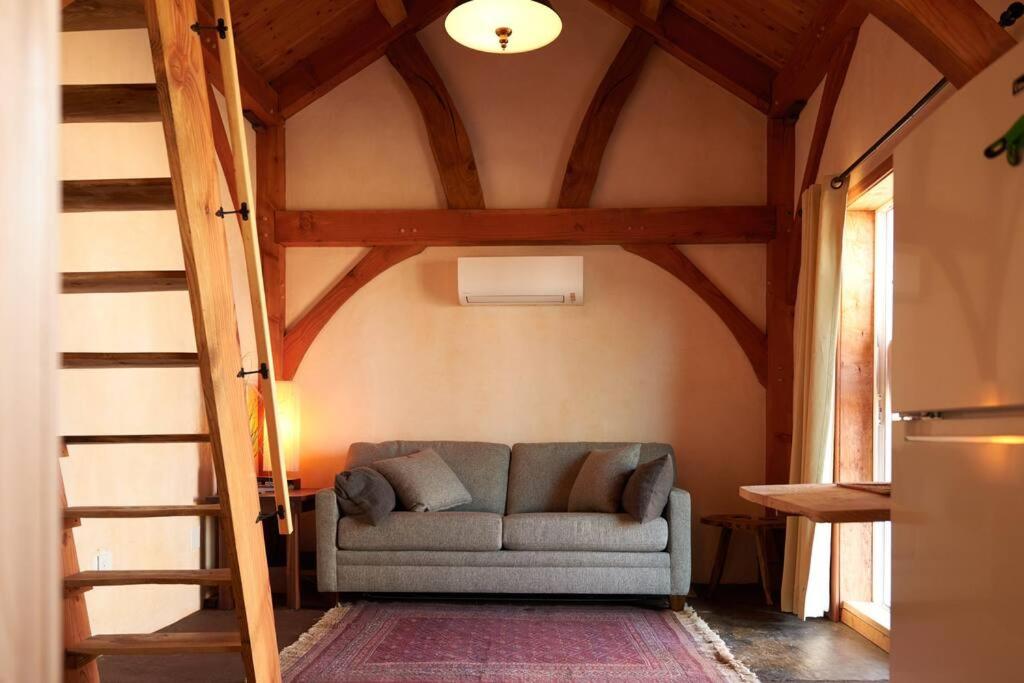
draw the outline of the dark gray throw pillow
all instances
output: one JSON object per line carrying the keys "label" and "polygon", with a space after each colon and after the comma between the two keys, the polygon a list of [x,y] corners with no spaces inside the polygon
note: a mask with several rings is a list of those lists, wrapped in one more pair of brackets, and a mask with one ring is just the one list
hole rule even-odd
{"label": "dark gray throw pillow", "polygon": [[670,455],[667,454],[637,467],[627,481],[622,498],[622,508],[639,522],[648,522],[660,516],[665,507],[674,484],[674,470]]}
{"label": "dark gray throw pillow", "polygon": [[632,444],[612,450],[596,450],[589,453],[577,475],[570,492],[568,503],[568,512],[599,512],[614,513],[619,511],[624,487],[630,474],[637,466],[640,450],[640,444]]}
{"label": "dark gray throw pillow", "polygon": [[396,502],[395,492],[386,478],[377,471],[369,467],[357,467],[352,470],[339,473],[336,477],[334,486],[340,509],[345,515],[366,521],[375,526],[387,516],[395,508]]}

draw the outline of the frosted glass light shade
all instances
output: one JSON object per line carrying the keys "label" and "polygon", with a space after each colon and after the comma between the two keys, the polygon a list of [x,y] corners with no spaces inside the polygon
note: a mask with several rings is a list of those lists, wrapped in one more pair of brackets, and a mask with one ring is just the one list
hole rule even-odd
{"label": "frosted glass light shade", "polygon": [[546,2],[538,0],[470,0],[455,7],[447,16],[445,22],[446,31],[456,42],[475,50],[493,53],[518,53],[536,50],[549,44],[557,38],[561,31],[562,23],[558,15]]}

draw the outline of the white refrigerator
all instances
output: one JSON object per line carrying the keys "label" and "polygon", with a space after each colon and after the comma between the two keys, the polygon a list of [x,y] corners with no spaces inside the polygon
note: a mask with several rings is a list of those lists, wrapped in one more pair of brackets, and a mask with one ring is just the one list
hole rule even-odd
{"label": "white refrigerator", "polygon": [[1012,168],[1004,156],[988,160],[982,152],[1024,114],[1024,92],[1014,95],[1014,82],[1024,86],[1024,44],[1020,45],[948,99],[898,146],[894,155],[895,189],[893,342],[891,352],[893,410],[919,419],[894,424],[893,436],[891,669],[893,682],[987,681],[1024,681],[1024,163]]}

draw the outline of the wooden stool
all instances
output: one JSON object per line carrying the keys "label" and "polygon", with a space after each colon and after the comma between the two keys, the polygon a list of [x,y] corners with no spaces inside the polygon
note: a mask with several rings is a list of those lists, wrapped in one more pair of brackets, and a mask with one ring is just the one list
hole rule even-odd
{"label": "wooden stool", "polygon": [[708,590],[708,597],[712,597],[720,582],[724,569],[733,529],[754,532],[760,580],[767,605],[773,605],[771,572],[768,555],[768,548],[774,550],[774,541],[771,534],[773,530],[786,528],[786,521],[784,517],[761,517],[757,518],[741,514],[704,515],[700,521],[704,524],[721,528],[720,537]]}

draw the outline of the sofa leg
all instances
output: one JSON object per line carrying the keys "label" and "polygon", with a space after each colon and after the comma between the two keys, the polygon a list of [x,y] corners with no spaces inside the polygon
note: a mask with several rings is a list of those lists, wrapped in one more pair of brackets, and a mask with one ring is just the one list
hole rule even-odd
{"label": "sofa leg", "polygon": [[670,609],[674,611],[684,611],[686,604],[686,596],[676,595],[669,595],[669,601]]}

